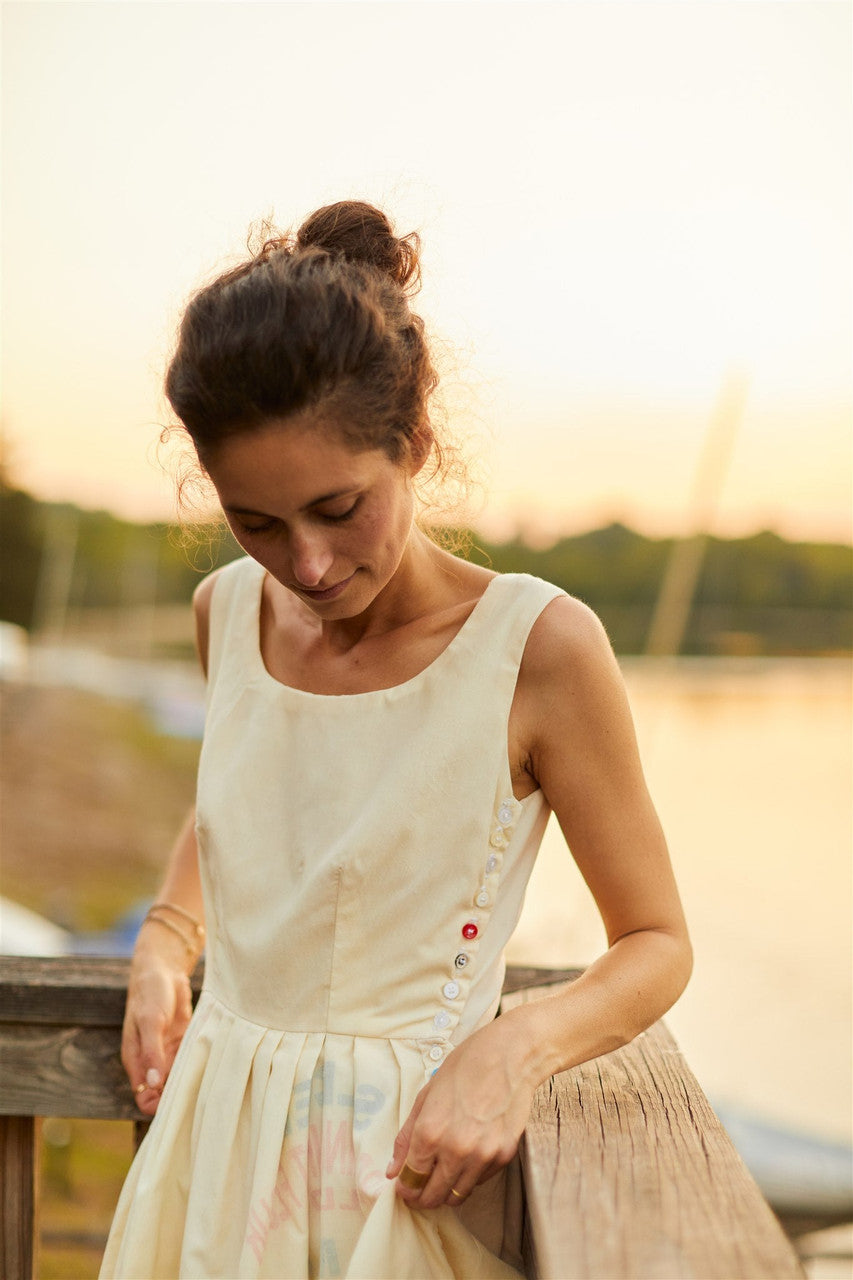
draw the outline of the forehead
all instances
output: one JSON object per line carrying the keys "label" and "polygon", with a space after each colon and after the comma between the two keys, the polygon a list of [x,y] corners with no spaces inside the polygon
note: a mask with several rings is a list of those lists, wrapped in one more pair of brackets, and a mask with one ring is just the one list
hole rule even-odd
{"label": "forehead", "polygon": [[275,424],[226,439],[205,460],[205,466],[224,506],[236,510],[244,509],[273,510],[284,506],[298,509],[333,494],[360,488],[374,481],[379,474],[396,470],[383,452],[376,450],[354,450],[337,431],[320,424],[313,426],[290,422],[285,425]]}

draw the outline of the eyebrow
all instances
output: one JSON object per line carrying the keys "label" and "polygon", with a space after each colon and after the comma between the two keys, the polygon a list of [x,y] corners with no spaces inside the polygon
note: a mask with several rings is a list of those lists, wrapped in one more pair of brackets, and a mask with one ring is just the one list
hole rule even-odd
{"label": "eyebrow", "polygon": [[[307,510],[313,507],[338,498],[349,496],[357,491],[357,487],[327,493],[316,498],[305,505],[301,510]],[[243,508],[232,506],[225,506],[224,510],[228,513],[240,516],[249,516],[271,518],[269,513],[247,508]]]}

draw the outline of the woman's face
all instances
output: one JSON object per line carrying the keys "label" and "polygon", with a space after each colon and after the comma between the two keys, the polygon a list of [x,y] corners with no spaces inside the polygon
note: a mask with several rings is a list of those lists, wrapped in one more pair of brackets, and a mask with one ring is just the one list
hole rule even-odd
{"label": "woman's face", "polygon": [[324,621],[354,617],[363,611],[390,582],[404,555],[412,529],[414,508],[411,480],[418,466],[394,463],[380,449],[354,452],[335,429],[305,414],[294,422],[274,424],[223,442],[205,464],[238,543],[278,581],[305,602]]}

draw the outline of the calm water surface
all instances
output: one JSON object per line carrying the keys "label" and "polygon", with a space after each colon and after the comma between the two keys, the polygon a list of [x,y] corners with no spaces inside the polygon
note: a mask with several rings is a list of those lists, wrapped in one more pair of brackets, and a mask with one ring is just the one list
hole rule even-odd
{"label": "calm water surface", "polygon": [[[714,1100],[744,1107],[765,1119],[850,1141],[853,1034],[851,1011],[851,765],[851,665],[843,659],[625,661],[623,665],[650,787],[666,831],[696,953],[690,986],[666,1019],[705,1090]],[[512,961],[550,965],[588,963],[605,948],[604,933],[591,898],[552,819],[509,956]]]}

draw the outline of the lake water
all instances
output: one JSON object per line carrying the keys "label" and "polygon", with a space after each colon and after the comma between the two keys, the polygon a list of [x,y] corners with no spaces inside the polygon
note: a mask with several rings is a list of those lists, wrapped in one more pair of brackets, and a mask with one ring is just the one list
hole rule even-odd
{"label": "lake water", "polygon": [[[832,1138],[850,1141],[853,1046],[851,1006],[851,836],[853,765],[851,746],[851,666],[843,659],[760,660],[624,659],[623,665],[650,787],[666,831],[694,946],[694,973],[687,991],[666,1019],[704,1089],[714,1101],[744,1107],[758,1116]],[[589,963],[606,945],[596,909],[555,825],[548,830],[509,957],[512,961],[556,966]]]}

